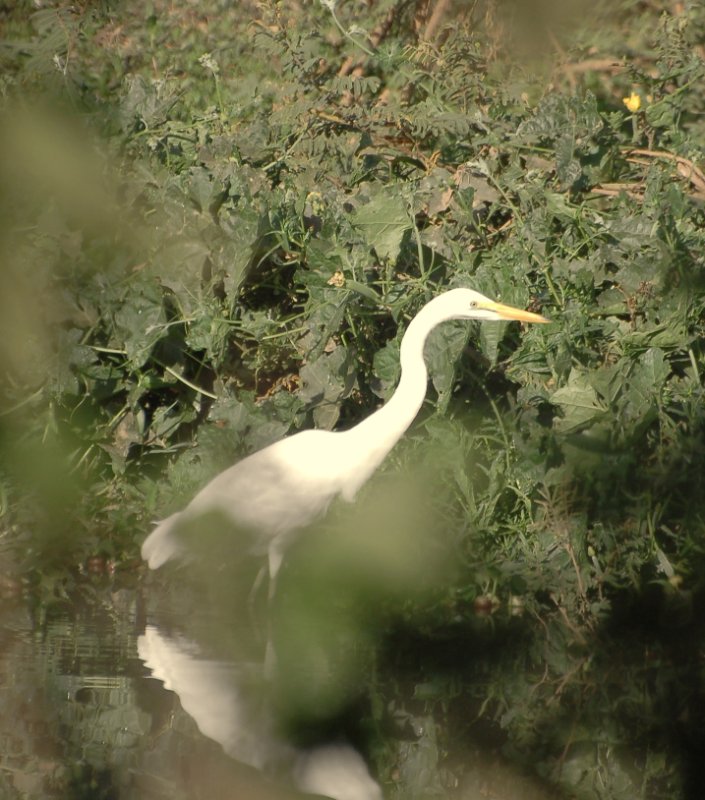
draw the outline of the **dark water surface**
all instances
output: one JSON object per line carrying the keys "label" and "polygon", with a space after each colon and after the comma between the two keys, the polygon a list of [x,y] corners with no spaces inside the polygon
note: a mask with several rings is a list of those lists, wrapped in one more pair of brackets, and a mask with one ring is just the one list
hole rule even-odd
{"label": "dark water surface", "polygon": [[[288,798],[314,795],[349,800],[445,798],[449,800],[524,800],[581,797],[649,798],[635,766],[643,756],[600,745],[596,735],[567,749],[561,765],[565,795],[501,755],[502,740],[481,731],[489,746],[475,747],[471,737],[461,741],[453,732],[471,728],[483,699],[480,694],[476,707],[429,684],[405,684],[401,672],[389,679],[381,692],[377,667],[379,652],[374,609],[365,614],[351,613],[350,597],[339,607],[334,589],[307,595],[281,586],[282,613],[272,615],[270,627],[265,598],[252,605],[244,588],[252,585],[253,576],[211,570],[204,580],[186,580],[183,573],[145,578],[138,569],[126,583],[88,576],[77,581],[70,597],[39,603],[18,595],[0,603],[0,799],[33,798],[172,800],[204,798]],[[619,793],[605,795],[588,775],[597,753],[604,761],[603,770]],[[466,670],[471,652],[452,640],[447,646],[450,663]],[[433,694],[434,702],[424,703],[423,692]],[[271,637],[277,652],[267,649]]]}
{"label": "dark water surface", "polygon": [[[363,760],[364,738],[350,744],[363,729],[354,718],[360,706],[349,707],[351,678],[335,673],[336,693],[327,683],[332,672],[324,651],[317,652],[318,664],[311,665],[310,648],[316,649],[316,630],[300,631],[307,656],[299,666],[312,669],[310,676],[288,675],[278,690],[263,664],[266,642],[249,615],[233,618],[231,607],[214,606],[211,594],[194,595],[191,586],[151,587],[116,588],[87,580],[70,598],[34,608],[24,598],[5,601],[0,616],[0,798],[141,798],[145,800],[209,798],[290,798],[317,792],[347,800],[373,800],[402,795],[395,790],[394,780],[407,787],[419,771],[436,772],[439,755],[432,719],[407,721],[407,732],[394,732],[397,766],[382,791]],[[453,796],[471,797],[491,780],[497,786],[497,764],[479,764],[466,775],[467,794],[459,786]],[[427,776],[415,797],[444,797],[439,776]],[[509,773],[501,780],[522,786],[522,797],[549,797],[535,791],[523,777]],[[301,708],[320,693],[321,706]],[[511,798],[512,788],[493,796]]]}
{"label": "dark water surface", "polygon": [[[220,745],[200,733],[194,718],[184,712],[177,694],[164,688],[163,682],[152,677],[139,654],[145,652],[144,594],[138,589],[83,591],[80,598],[34,612],[20,599],[5,603],[0,614],[0,798],[155,798],[239,797],[272,798],[293,796],[256,770],[227,756]],[[189,690],[202,691],[198,669],[178,677]],[[168,636],[151,625],[152,639],[168,646],[161,667],[169,673]],[[226,707],[232,700],[222,684],[215,685],[216,699]],[[198,644],[191,644],[192,653],[198,652]]]}

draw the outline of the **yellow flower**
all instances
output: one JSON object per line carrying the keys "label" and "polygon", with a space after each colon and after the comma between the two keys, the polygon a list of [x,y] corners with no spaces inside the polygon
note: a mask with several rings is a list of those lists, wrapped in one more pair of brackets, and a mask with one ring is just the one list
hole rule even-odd
{"label": "yellow flower", "polygon": [[636,112],[640,109],[641,105],[641,99],[640,95],[632,91],[629,97],[623,98],[623,102],[628,110],[632,113]]}

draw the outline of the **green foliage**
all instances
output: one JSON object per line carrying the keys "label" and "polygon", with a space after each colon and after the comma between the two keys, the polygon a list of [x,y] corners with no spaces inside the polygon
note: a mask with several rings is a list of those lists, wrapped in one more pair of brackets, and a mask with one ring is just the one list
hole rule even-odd
{"label": "green foliage", "polygon": [[[421,715],[444,717],[449,701],[501,731],[505,752],[578,797],[672,797],[689,789],[690,753],[704,744],[697,720],[703,689],[692,677],[702,656],[704,498],[705,180],[697,165],[703,149],[703,12],[693,3],[678,16],[638,13],[627,3],[599,6],[594,29],[575,23],[554,57],[526,56],[501,35],[500,10],[479,3],[431,43],[414,37],[412,3],[389,1],[357,15],[350,5],[264,3],[175,8],[161,3],[85,10],[45,8],[27,20],[19,11],[5,23],[0,248],[0,426],[3,544],[27,570],[103,553],[126,564],[153,520],[173,509],[210,476],[237,458],[300,428],[351,426],[391,394],[398,372],[398,345],[407,320],[430,297],[447,286],[468,285],[511,304],[537,307],[553,321],[542,328],[446,326],[431,337],[427,353],[433,387],[420,422],[384,468],[391,474],[425,461],[442,487],[429,501],[448,533],[441,545],[460,567],[445,587],[395,611],[415,632],[381,664],[378,691],[391,705],[408,703],[404,685],[442,687],[413,700]],[[450,796],[441,784],[418,789],[423,758],[417,752],[398,781],[397,796]],[[436,761],[475,729],[456,717],[425,743]],[[425,658],[444,640],[472,655],[451,677],[443,659]],[[579,68],[593,51],[621,69]],[[477,607],[495,598],[503,610],[481,621]],[[394,756],[384,746],[378,767],[388,778]],[[635,90],[643,105],[630,113],[621,100]]]}

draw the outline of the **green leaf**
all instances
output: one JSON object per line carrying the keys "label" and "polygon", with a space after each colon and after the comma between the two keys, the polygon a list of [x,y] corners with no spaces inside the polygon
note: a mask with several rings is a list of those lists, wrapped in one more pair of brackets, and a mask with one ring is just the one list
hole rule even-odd
{"label": "green leaf", "polygon": [[59,331],[57,352],[51,363],[51,369],[49,375],[49,384],[52,390],[58,394],[64,393],[76,395],[79,393],[79,384],[76,374],[82,372],[96,362],[96,355],[94,351],[79,343],[82,337],[81,330],[72,329],[70,331]]}
{"label": "green leaf", "polygon": [[383,399],[388,399],[391,395],[399,379],[400,373],[400,345],[397,339],[390,340],[374,354],[373,361],[373,370],[376,377],[378,385],[372,388],[376,394]]}
{"label": "green leaf", "polygon": [[647,423],[656,415],[659,397],[663,386],[670,373],[670,366],[666,360],[662,351],[657,348],[651,348],[640,356],[638,360],[631,369],[626,394],[627,403],[624,412],[633,426],[639,423]]}
{"label": "green leaf", "polygon": [[350,393],[354,382],[354,371],[345,348],[337,347],[329,354],[324,354],[315,361],[303,366],[300,371],[302,387],[298,395],[302,401],[314,405],[314,421],[317,428],[331,430],[338,420],[340,413],[340,401]]}
{"label": "green leaf", "polygon": [[670,374],[670,365],[666,360],[663,351],[658,348],[649,348],[646,352],[642,354],[638,361],[638,370],[632,377],[632,385],[639,386],[640,389],[652,396],[659,390]]}
{"label": "green leaf", "polygon": [[374,289],[366,285],[354,280],[347,280],[346,278],[345,285],[346,288],[372,301],[377,305],[380,301],[380,297]]}
{"label": "green leaf", "polygon": [[145,287],[143,291],[130,297],[116,312],[114,316],[115,330],[117,335],[130,363],[136,368],[141,367],[149,357],[154,346],[166,333],[166,317],[162,300],[157,292],[150,288]]}
{"label": "green leaf", "polygon": [[337,289],[326,287],[322,290],[311,291],[309,306],[312,309],[304,327],[309,331],[300,343],[309,361],[314,361],[320,357],[334,335],[338,332],[345,315],[350,295]]}
{"label": "green leaf", "polygon": [[485,325],[481,325],[479,336],[482,353],[489,361],[493,366],[497,364],[499,346],[506,331],[508,323],[504,322],[492,323]]}
{"label": "green leaf", "polygon": [[590,384],[588,376],[574,369],[569,376],[568,384],[554,392],[550,399],[553,404],[558,405],[563,413],[562,417],[554,420],[554,428],[563,433],[574,433],[589,426],[593,422],[601,417],[605,410],[600,402],[595,388]]}
{"label": "green leaf", "polygon": [[445,408],[450,398],[455,381],[458,359],[464,348],[469,336],[470,326],[466,323],[458,324],[445,324],[434,330],[429,337],[425,349],[425,358],[434,387],[438,395],[438,404],[441,409]]}
{"label": "green leaf", "polygon": [[259,214],[255,211],[244,209],[235,216],[222,223],[224,235],[217,237],[217,246],[211,248],[211,257],[215,266],[216,277],[222,277],[227,297],[233,302],[237,299],[240,288],[252,270],[256,269],[270,245],[271,225],[266,214]]}
{"label": "green leaf", "polygon": [[404,200],[398,193],[385,189],[376,194],[368,203],[357,210],[353,215],[353,223],[363,234],[368,245],[374,249],[380,259],[395,263],[399,254],[403,237],[406,231],[411,229],[412,225]]}
{"label": "green leaf", "polygon": [[211,172],[202,167],[194,167],[190,172],[189,195],[191,199],[196,205],[199,210],[207,212],[214,201],[218,194],[222,192],[222,186],[217,185],[214,181]]}
{"label": "green leaf", "polygon": [[679,110],[671,97],[668,96],[661,100],[647,105],[645,111],[645,116],[649,125],[655,128],[667,128],[673,124]]}

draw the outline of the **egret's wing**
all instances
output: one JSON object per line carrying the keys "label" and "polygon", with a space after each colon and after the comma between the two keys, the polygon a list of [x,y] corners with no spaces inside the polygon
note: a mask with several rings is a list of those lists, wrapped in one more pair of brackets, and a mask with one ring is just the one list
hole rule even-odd
{"label": "egret's wing", "polygon": [[216,510],[225,512],[236,525],[259,533],[263,540],[304,527],[323,513],[340,486],[334,462],[333,434],[321,431],[306,431],[280,441],[251,455],[218,475],[192,500],[187,509],[189,515],[200,514]]}

